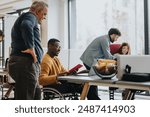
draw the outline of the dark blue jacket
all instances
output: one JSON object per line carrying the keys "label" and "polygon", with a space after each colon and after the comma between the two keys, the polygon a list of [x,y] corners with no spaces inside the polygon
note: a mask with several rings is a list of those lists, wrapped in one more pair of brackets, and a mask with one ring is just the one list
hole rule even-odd
{"label": "dark blue jacket", "polygon": [[31,57],[31,58],[33,57],[29,54],[23,53],[20,51],[25,50],[30,48],[34,48],[35,50],[35,52],[37,56],[38,61],[40,64],[43,54],[43,50],[41,45],[40,34],[38,25],[38,21],[36,17],[33,13],[29,12],[25,13],[23,13],[16,21],[14,24],[14,25],[11,32],[12,41],[11,46],[12,48],[11,55],[22,56]]}

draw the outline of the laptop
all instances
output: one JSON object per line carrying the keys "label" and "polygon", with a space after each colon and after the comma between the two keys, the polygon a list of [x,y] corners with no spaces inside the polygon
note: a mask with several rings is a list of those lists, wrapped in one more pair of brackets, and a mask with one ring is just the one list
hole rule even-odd
{"label": "laptop", "polygon": [[117,75],[116,77],[120,80],[121,80],[124,73],[125,67],[127,65],[131,66],[131,74],[132,72],[145,73],[150,73],[150,55],[118,55],[117,58]]}

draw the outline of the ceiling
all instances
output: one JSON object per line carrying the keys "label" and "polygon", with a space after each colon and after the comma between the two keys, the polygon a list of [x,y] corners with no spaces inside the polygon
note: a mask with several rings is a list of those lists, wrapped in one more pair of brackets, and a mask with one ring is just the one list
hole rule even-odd
{"label": "ceiling", "polygon": [[0,0],[0,16],[5,15],[7,13],[13,12],[19,9],[25,8],[30,6],[32,2],[32,0]]}

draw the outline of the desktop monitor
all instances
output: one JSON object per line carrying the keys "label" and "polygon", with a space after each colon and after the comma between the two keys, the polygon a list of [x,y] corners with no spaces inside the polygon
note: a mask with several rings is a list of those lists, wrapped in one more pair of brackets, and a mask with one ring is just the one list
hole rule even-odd
{"label": "desktop monitor", "polygon": [[145,73],[150,73],[150,55],[118,55],[117,58],[117,77],[120,81],[121,80],[124,73],[125,67],[127,65],[131,66],[131,74],[132,72]]}

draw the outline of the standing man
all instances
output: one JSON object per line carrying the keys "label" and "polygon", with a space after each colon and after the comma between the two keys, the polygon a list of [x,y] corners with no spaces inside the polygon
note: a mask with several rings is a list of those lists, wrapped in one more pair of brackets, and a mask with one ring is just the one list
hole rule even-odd
{"label": "standing man", "polygon": [[[109,34],[98,37],[89,44],[91,45],[89,45],[81,56],[80,58],[87,70],[91,70],[89,69],[91,68],[94,61],[94,60],[103,59],[114,59],[114,57],[110,52],[110,47],[109,49],[110,43],[116,42],[115,41],[121,36],[121,32],[117,29],[115,28],[111,28],[108,33]],[[89,90],[89,92],[95,92],[95,96],[92,96],[88,94],[88,96],[86,96],[90,99],[95,100],[99,99],[98,94],[97,87],[93,86],[91,86]]]}
{"label": "standing man", "polygon": [[45,2],[41,1],[35,1],[31,6],[29,12],[25,13],[24,13],[16,20],[12,29],[11,35],[12,39],[11,48],[12,48],[10,56],[9,65],[9,73],[11,77],[15,80],[15,99],[18,100],[30,100],[41,99],[41,92],[39,86],[38,79],[40,71],[40,64],[43,54],[43,50],[41,46],[41,42],[39,29],[38,25],[41,24],[42,20],[46,18],[47,13],[48,9],[48,5]]}

